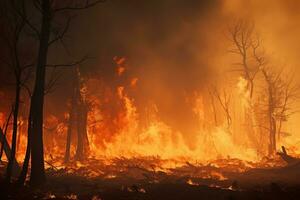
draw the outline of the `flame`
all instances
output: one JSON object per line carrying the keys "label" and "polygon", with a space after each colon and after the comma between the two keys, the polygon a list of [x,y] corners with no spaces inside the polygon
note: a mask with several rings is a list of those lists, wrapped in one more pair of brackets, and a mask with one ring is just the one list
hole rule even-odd
{"label": "flame", "polygon": [[[228,128],[225,120],[220,119],[218,124],[212,123],[207,116],[207,103],[203,94],[196,91],[191,95],[187,95],[186,102],[191,106],[191,110],[197,118],[199,125],[194,137],[189,141],[184,137],[186,133],[176,129],[160,118],[159,107],[155,102],[150,101],[143,106],[147,114],[146,120],[142,115],[131,92],[138,85],[139,77],[130,77],[129,81],[114,87],[104,83],[102,79],[92,78],[84,80],[80,92],[89,106],[87,127],[90,152],[89,159],[97,159],[101,164],[89,164],[77,161],[67,165],[63,163],[63,156],[65,152],[66,138],[69,114],[66,110],[61,117],[52,115],[46,116],[44,127],[44,139],[45,157],[48,167],[67,168],[68,173],[74,173],[74,169],[88,168],[82,173],[90,177],[101,176],[106,179],[113,179],[128,170],[122,162],[129,163],[133,161],[146,169],[154,172],[159,171],[169,174],[176,173],[171,169],[190,167],[198,169],[205,164],[217,168],[225,168],[231,171],[242,172],[254,166],[274,166],[282,164],[276,161],[272,164],[264,164],[253,145],[249,144],[249,140],[246,136],[245,129],[241,129],[244,118],[242,118],[243,112],[251,107],[250,96],[246,80],[240,76],[233,92],[235,95],[233,105],[236,111],[233,113],[234,127]],[[26,131],[27,123],[25,119],[19,118],[20,133],[17,155],[17,160],[22,162],[26,151],[27,136]],[[213,169],[208,171],[200,170],[191,177],[198,177],[223,181],[228,179],[221,171]],[[126,58],[114,58],[118,68],[117,75],[121,76],[124,72],[121,66],[126,66]],[[75,154],[76,148],[76,141],[71,144],[71,156]],[[0,113],[0,124],[4,123],[6,119],[5,113]],[[287,148],[290,153],[297,154],[298,148]],[[188,179],[186,184],[199,185],[192,179]],[[12,131],[10,126],[7,136],[9,143]],[[107,169],[113,165],[118,165],[115,170]],[[194,164],[199,163],[194,166],[188,166],[187,161]],[[188,143],[193,142],[193,149]],[[253,164],[257,162],[262,164]]]}
{"label": "flame", "polygon": [[117,68],[117,72],[118,76],[121,76],[125,71],[125,67],[120,66]]}
{"label": "flame", "polygon": [[117,65],[117,75],[120,76],[124,73],[126,69],[124,63],[125,65],[126,58],[124,57],[118,58],[120,57],[115,56],[113,59]]}
{"label": "flame", "polygon": [[197,186],[201,185],[199,183],[195,183],[192,179],[188,179],[186,183],[189,185]]}
{"label": "flame", "polygon": [[[198,136],[194,142],[197,149],[191,149],[184,140],[181,132],[174,130],[158,118],[157,113],[157,105],[149,105],[149,109],[150,107],[154,108],[152,112],[152,118],[148,125],[141,128],[139,127],[140,120],[138,112],[133,99],[129,97],[124,86],[117,87],[117,95],[123,108],[122,111],[115,120],[118,124],[122,124],[117,133],[109,140],[104,140],[104,147],[99,149],[99,145],[95,145],[97,138],[97,133],[103,133],[102,126],[98,126],[98,129],[94,127],[89,131],[90,139],[92,146],[92,154],[97,157],[106,156],[113,157],[124,156],[128,158],[138,156],[159,156],[163,159],[185,158],[188,159],[206,161],[212,159],[232,157],[249,160],[258,160],[254,150],[244,148],[235,144],[231,135],[226,130],[225,125],[223,126],[217,127],[210,132],[202,130],[199,130]],[[198,116],[200,121],[203,117],[203,105],[198,98],[194,111]],[[92,109],[95,113],[90,113],[91,116],[102,116],[101,111],[96,109]],[[207,135],[210,135],[210,139],[207,139]]]}
{"label": "flame", "polygon": [[132,80],[131,78],[130,85],[131,87],[135,87],[137,85],[138,79],[139,78],[133,78]]}
{"label": "flame", "polygon": [[247,108],[249,108],[250,104],[250,89],[249,91],[247,84],[248,86],[248,81],[244,78],[240,76],[238,80],[237,86],[240,97],[241,97],[242,107]]}

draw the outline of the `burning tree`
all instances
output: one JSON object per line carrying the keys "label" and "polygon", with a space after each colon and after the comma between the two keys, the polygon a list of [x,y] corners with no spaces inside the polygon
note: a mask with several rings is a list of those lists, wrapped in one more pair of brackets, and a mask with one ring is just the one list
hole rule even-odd
{"label": "burning tree", "polygon": [[[273,156],[276,152],[276,146],[277,140],[282,134],[282,125],[294,111],[291,106],[297,98],[298,88],[295,84],[292,78],[288,78],[284,75],[283,70],[278,70],[273,66],[267,62],[267,59],[262,46],[260,37],[255,33],[253,24],[243,21],[239,21],[236,25],[229,29],[230,36],[233,47],[230,52],[237,55],[240,59],[242,61],[234,65],[241,66],[234,71],[242,71],[243,77],[247,82],[246,88],[249,93],[248,100],[250,107],[246,111],[246,121],[248,121],[249,130],[254,134],[254,128],[258,126],[268,131],[268,154]],[[259,87],[261,81],[262,89],[260,92]],[[267,122],[267,126],[261,123],[263,122]],[[259,96],[263,96],[265,98],[257,97]],[[256,95],[256,99],[252,98]],[[264,119],[263,121],[259,119]]]}
{"label": "burning tree", "polygon": [[276,153],[277,145],[277,140],[280,140],[281,135],[284,135],[282,129],[283,123],[287,121],[290,116],[295,112],[292,107],[298,97],[299,89],[295,84],[292,77],[285,74],[282,70],[278,71],[274,70],[271,66],[267,65],[266,60],[263,55],[260,56],[257,51],[260,45],[258,41],[257,43],[253,48],[253,54],[258,63],[260,63],[260,70],[262,74],[265,85],[262,91],[263,101],[261,105],[258,105],[265,115],[265,120],[266,118],[269,125],[267,127],[262,124],[259,125],[268,130],[269,134],[269,146],[268,151],[269,155],[273,155]]}
{"label": "burning tree", "polygon": [[75,125],[77,125],[77,143],[76,154],[75,156],[76,160],[82,160],[86,158],[89,151],[89,145],[87,133],[87,125],[88,109],[88,105],[85,92],[86,89],[78,67],[73,71],[73,88],[70,108],[68,124],[67,135],[66,148],[64,162],[68,162],[70,158],[70,151],[72,134],[75,129]]}

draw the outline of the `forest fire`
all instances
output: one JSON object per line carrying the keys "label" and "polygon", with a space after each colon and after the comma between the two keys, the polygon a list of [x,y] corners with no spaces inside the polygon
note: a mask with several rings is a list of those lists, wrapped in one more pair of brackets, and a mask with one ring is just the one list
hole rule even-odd
{"label": "forest fire", "polygon": [[[125,199],[299,199],[300,154],[299,115],[300,81],[297,50],[298,30],[293,30],[289,38],[283,38],[282,33],[287,30],[286,26],[294,27],[300,17],[293,8],[300,5],[292,0],[271,4],[253,0],[246,3],[239,0],[225,0],[190,2],[174,2],[170,0],[147,2],[110,0],[63,1],[47,0],[4,0],[0,5],[0,100],[0,199]],[[83,13],[75,20],[77,13]]]}
{"label": "forest fire", "polygon": [[[184,141],[183,134],[159,119],[157,106],[155,104],[147,106],[147,122],[142,124],[139,112],[135,104],[135,100],[127,94],[127,90],[136,88],[138,78],[132,78],[127,84],[113,88],[108,88],[107,96],[99,98],[93,92],[89,92],[90,88],[99,90],[103,87],[101,81],[94,78],[86,79],[77,74],[81,82],[79,86],[80,99],[84,99],[85,104],[88,108],[86,126],[87,145],[85,155],[88,159],[77,159],[78,143],[78,119],[72,119],[72,113],[64,113],[63,118],[60,119],[52,115],[47,117],[44,124],[45,136],[45,154],[46,166],[53,169],[66,169],[70,174],[81,168],[92,168],[82,174],[91,177],[103,176],[105,178],[114,178],[131,166],[138,166],[145,170],[162,171],[169,174],[173,174],[175,169],[192,166],[196,168],[200,166],[211,165],[216,169],[234,172],[243,172],[259,166],[269,167],[284,166],[284,162],[279,159],[263,160],[265,154],[260,154],[263,149],[257,149],[247,141],[242,143],[234,138],[234,134],[228,127],[227,118],[219,125],[209,129],[201,128],[197,131],[199,135],[194,139],[193,149]],[[249,109],[249,90],[247,90],[247,82],[244,78],[239,77],[236,84],[235,91],[239,107],[238,111]],[[188,169],[178,176],[188,175],[192,177],[207,179],[226,180],[222,172],[211,170],[201,170],[194,175],[193,169]],[[21,162],[25,155],[27,143],[26,129],[22,128],[26,122],[20,119],[18,123],[20,131],[17,150],[17,160]],[[188,98],[192,101],[191,108],[198,118],[199,123],[204,122],[203,97],[198,94]],[[124,56],[118,60],[115,56],[114,60],[119,78],[126,72]],[[65,163],[63,156],[66,151],[66,140],[69,129],[73,129],[69,149],[69,159],[73,162]],[[104,114],[105,106],[113,106],[118,108],[114,114],[109,110]],[[288,145],[294,150],[288,152],[296,157],[299,152],[296,146]],[[112,172],[106,168],[110,167],[115,164],[118,172]],[[8,143],[12,131],[10,125],[7,130]],[[2,113],[2,125],[9,114]],[[102,163],[101,165],[95,164],[95,159]],[[218,96],[221,105],[223,100]],[[190,179],[188,184],[194,184]],[[114,98],[113,105],[110,98]],[[223,103],[226,104],[226,96]],[[55,137],[50,136],[55,133]],[[94,162],[89,162],[90,158]]]}

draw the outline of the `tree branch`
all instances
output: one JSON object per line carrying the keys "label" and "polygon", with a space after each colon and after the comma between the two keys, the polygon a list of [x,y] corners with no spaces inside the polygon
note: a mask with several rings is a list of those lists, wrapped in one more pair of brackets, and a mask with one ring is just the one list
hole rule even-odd
{"label": "tree branch", "polygon": [[64,28],[60,34],[48,43],[48,46],[52,45],[54,43],[59,40],[62,40],[67,32],[70,26],[71,22],[71,21],[73,18],[74,17],[69,17],[67,20],[67,21]]}
{"label": "tree branch", "polygon": [[14,10],[17,14],[17,16],[18,14],[20,18],[21,17],[29,27],[29,28],[33,30],[38,37],[39,39],[40,37],[40,33],[38,29],[32,24],[31,23],[27,18],[26,14],[25,9],[24,3],[22,3],[22,9],[23,13],[19,10],[15,4],[14,0],[12,0],[12,6]]}
{"label": "tree branch", "polygon": [[91,2],[88,0],[86,0],[86,1],[85,5],[79,6],[68,6],[60,8],[55,9],[52,11],[57,12],[66,11],[70,10],[74,11],[83,10],[94,6],[98,4],[99,3],[103,3],[107,1],[105,0],[97,0],[93,2]]}
{"label": "tree branch", "polygon": [[88,59],[92,59],[92,57],[90,57],[84,56],[83,58],[79,60],[72,63],[64,64],[50,64],[46,65],[46,67],[50,67],[54,68],[61,67],[70,67],[81,64],[88,60]]}

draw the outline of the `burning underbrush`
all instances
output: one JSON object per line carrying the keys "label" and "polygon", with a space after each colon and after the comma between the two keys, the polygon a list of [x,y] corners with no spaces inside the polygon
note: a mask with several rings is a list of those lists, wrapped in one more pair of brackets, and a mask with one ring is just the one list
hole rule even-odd
{"label": "burning underbrush", "polygon": [[219,181],[225,181],[232,178],[230,177],[234,174],[241,174],[249,171],[253,169],[271,169],[284,167],[287,164],[280,158],[272,159],[265,159],[258,162],[245,161],[238,159],[229,158],[216,160],[205,163],[193,163],[183,160],[170,159],[168,160],[157,157],[136,157],[130,158],[121,157],[117,158],[104,158],[100,159],[90,158],[85,161],[71,161],[66,164],[62,162],[63,158],[58,158],[46,161],[48,173],[56,176],[71,175],[89,178],[114,179],[135,180],[147,180],[154,183],[156,182],[160,182],[171,177],[178,179],[184,179],[188,178]]}
{"label": "burning underbrush", "polygon": [[184,199],[180,192],[186,191],[191,199],[195,198],[199,192],[217,199],[228,196],[237,195],[242,199],[251,193],[259,196],[270,195],[270,186],[272,191],[280,191],[280,195],[285,198],[285,192],[293,190],[289,187],[300,183],[298,179],[300,168],[299,161],[293,164],[288,164],[279,156],[272,159],[264,158],[258,162],[254,162],[231,158],[212,160],[205,163],[201,162],[189,162],[183,159],[163,159],[157,156],[148,156],[146,157],[135,157],[127,158],[123,157],[107,158],[109,157],[96,158],[90,157],[83,161],[70,160],[68,163],[63,163],[64,157],[49,157],[46,162],[46,172],[48,179],[48,183],[44,189],[34,192],[24,191],[16,196],[20,198],[28,198],[53,199],[57,198],[62,199],[116,199],[123,198],[133,199],[137,198],[144,199],[158,199],[162,197],[168,198],[176,194],[176,199]]}
{"label": "burning underbrush", "polygon": [[[88,194],[99,194],[100,197],[109,193],[121,194],[126,196],[133,195],[132,198],[142,195],[144,199],[149,195],[154,195],[157,188],[161,189],[165,187],[171,187],[178,185],[181,191],[186,187],[190,187],[207,192],[209,191],[214,192],[219,195],[227,191],[232,191],[240,193],[255,189],[256,192],[268,191],[269,184],[273,182],[280,183],[281,187],[287,187],[291,184],[300,184],[296,177],[299,175],[300,164],[288,165],[279,157],[272,159],[265,158],[258,162],[254,162],[231,158],[214,160],[206,163],[191,163],[183,160],[169,159],[162,159],[158,157],[137,157],[127,158],[123,157],[115,158],[104,158],[99,159],[90,158],[83,162],[75,161],[71,161],[66,165],[61,162],[62,158],[47,161],[47,172],[52,189],[56,196],[64,195],[72,190],[71,194],[82,195],[86,192]],[[165,194],[159,193],[160,195],[171,195],[175,193],[173,189],[171,194]]]}

